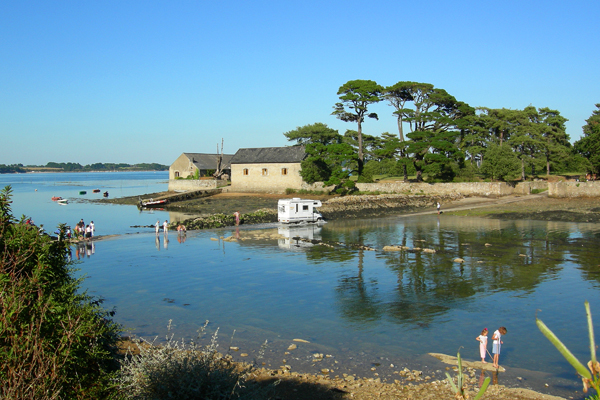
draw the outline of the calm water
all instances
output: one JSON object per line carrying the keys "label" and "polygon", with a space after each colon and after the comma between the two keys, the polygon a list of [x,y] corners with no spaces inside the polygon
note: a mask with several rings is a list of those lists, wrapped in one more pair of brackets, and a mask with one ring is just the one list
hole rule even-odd
{"label": "calm water", "polygon": [[[144,225],[169,218],[168,213],[140,214],[135,207],[74,203],[61,208],[48,199],[72,191],[75,198],[80,186],[105,188],[116,195],[122,181],[124,196],[167,189],[164,176],[112,174],[103,187],[100,182],[57,185],[39,182],[16,187],[13,209],[50,224],[62,216],[56,209],[77,206],[67,221],[94,219],[100,234],[123,233],[114,239],[99,241],[92,246],[73,249],[73,257],[82,259],[80,273],[89,276],[84,285],[93,294],[106,298],[105,307],[117,309],[116,320],[130,329],[130,333],[148,338],[165,338],[167,321],[173,320],[176,337],[194,338],[199,327],[209,319],[208,335],[218,330],[223,352],[231,345],[241,348],[233,356],[250,361],[255,358],[262,343],[268,341],[264,362],[271,366],[292,365],[292,370],[314,372],[328,367],[334,375],[354,371],[362,375],[397,378],[393,372],[405,367],[422,369],[442,380],[444,367],[425,353],[432,352],[455,354],[459,347],[464,358],[478,360],[478,343],[475,338],[485,326],[492,332],[503,324],[507,329],[500,361],[508,370],[500,376],[500,383],[528,387],[547,393],[580,397],[581,385],[571,368],[535,327],[535,312],[582,361],[590,359],[583,301],[590,300],[596,332],[600,332],[600,268],[597,247],[600,237],[600,225],[529,221],[506,221],[438,215],[364,220],[332,221],[320,227],[310,226],[291,228],[268,225],[188,233],[184,239],[173,232],[157,237],[147,229],[133,229],[130,225]],[[434,249],[437,253],[380,251],[384,246],[393,244]],[[334,247],[314,245],[293,238],[321,239]],[[297,343],[298,349],[285,353],[295,337],[311,343]],[[333,356],[313,363],[314,352]],[[355,244],[368,245],[378,251],[357,250]],[[238,242],[223,241],[220,237],[239,236]],[[462,265],[453,261],[457,256],[466,260]]]}
{"label": "calm water", "polygon": [[[108,191],[110,197],[119,197],[139,195],[167,190],[168,184],[168,170],[159,172],[109,172],[87,173],[39,173],[17,174],[0,174],[0,188],[11,185],[13,192],[12,212],[15,216],[28,215],[38,226],[43,224],[47,231],[54,231],[60,222],[74,226],[82,217],[87,224],[91,219],[95,223],[97,235],[134,233],[140,230],[130,226],[154,224],[159,217],[163,220],[168,217],[168,213],[159,211],[149,212],[139,212],[135,206],[123,206],[108,204],[90,204],[91,200],[101,199],[103,192]],[[59,196],[69,200],[69,205],[60,205],[50,199],[54,196]],[[101,193],[92,193],[93,189],[100,189]],[[79,191],[87,191],[86,195],[80,195]]]}

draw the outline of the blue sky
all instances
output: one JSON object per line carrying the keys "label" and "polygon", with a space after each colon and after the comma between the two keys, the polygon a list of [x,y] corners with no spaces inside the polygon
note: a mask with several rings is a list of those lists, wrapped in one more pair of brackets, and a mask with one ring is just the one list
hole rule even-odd
{"label": "blue sky", "polygon": [[[283,146],[289,144],[282,133],[307,124],[322,122],[342,133],[356,126],[331,116],[339,87],[349,80],[368,79],[385,86],[401,81],[428,82],[475,107],[522,109],[529,105],[554,108],[569,120],[566,131],[574,142],[581,136],[581,128],[600,100],[599,1],[432,1],[428,2],[380,1],[23,1],[2,1],[0,17],[0,164],[45,164],[50,161],[88,164],[98,162],[155,162],[169,164],[183,152],[215,152],[223,137],[225,153],[233,153],[243,147]],[[391,107],[382,102],[369,109],[379,114],[379,121],[369,120],[362,126],[365,134],[397,133]]]}

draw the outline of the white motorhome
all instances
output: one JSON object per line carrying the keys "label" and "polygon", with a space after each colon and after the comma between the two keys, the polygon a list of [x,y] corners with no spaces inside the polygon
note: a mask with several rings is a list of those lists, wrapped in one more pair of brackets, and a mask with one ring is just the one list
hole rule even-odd
{"label": "white motorhome", "polygon": [[316,209],[317,207],[321,207],[322,205],[321,201],[296,198],[290,199],[280,199],[278,202],[278,221],[281,223],[289,223],[312,222],[323,221],[323,217]]}

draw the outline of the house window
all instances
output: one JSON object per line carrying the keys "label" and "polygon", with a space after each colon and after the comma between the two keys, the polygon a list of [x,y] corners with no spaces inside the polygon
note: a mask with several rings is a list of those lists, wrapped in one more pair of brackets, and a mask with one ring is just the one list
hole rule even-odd
{"label": "house window", "polygon": [[243,170],[243,175],[248,175],[248,170],[249,169],[245,168]]}
{"label": "house window", "polygon": [[287,168],[282,168],[281,170],[281,174],[283,175],[287,175],[288,171]]}
{"label": "house window", "polygon": [[268,174],[268,170],[267,168],[263,168],[262,170],[262,174],[263,176],[267,176]]}

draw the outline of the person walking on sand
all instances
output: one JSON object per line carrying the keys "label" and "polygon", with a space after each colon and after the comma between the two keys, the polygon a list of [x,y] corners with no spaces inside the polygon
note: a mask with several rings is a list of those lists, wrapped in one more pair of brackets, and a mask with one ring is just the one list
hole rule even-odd
{"label": "person walking on sand", "polygon": [[485,357],[486,359],[488,332],[487,328],[484,328],[481,333],[482,334],[475,339],[480,342],[480,350],[481,362],[486,364]]}
{"label": "person walking on sand", "polygon": [[493,351],[492,349],[493,357],[493,365],[495,368],[499,368],[499,358],[501,346],[504,343],[501,339],[502,336],[507,334],[507,330],[505,327],[501,327],[495,331],[492,337],[493,343]]}
{"label": "person walking on sand", "polygon": [[155,230],[157,237],[159,233],[159,231],[160,223],[158,219],[155,225]]}

